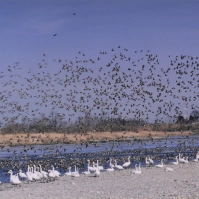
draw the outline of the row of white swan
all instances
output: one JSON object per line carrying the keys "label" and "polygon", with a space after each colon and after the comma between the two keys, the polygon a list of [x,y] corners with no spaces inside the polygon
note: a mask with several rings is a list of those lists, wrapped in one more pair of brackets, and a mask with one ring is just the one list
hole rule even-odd
{"label": "row of white swan", "polygon": [[[52,166],[52,169],[47,172],[42,170],[42,168],[40,164],[37,168],[34,164],[31,168],[28,164],[28,168],[26,173],[23,173],[21,169],[18,173],[14,175],[11,169],[9,172],[11,185],[12,184],[16,185],[21,183],[21,180],[25,180],[32,181],[42,180],[50,178],[55,178],[53,179],[60,177],[61,175],[59,171],[55,170],[54,166]],[[86,171],[82,172],[82,174],[87,175],[94,173],[94,176],[99,177],[100,175],[100,171],[105,169],[102,167],[104,166],[100,166],[98,161],[91,166],[90,164],[90,160],[88,160],[87,169]],[[122,170],[125,168],[129,167],[131,163],[129,155],[128,160],[128,161],[123,164],[124,165],[119,165],[117,164],[117,160],[114,160],[115,164],[112,163],[112,159],[110,158],[109,164],[110,168],[104,170],[108,172],[114,171],[114,167],[118,170]],[[188,163],[188,158],[186,157],[181,157],[181,153],[179,155],[175,157],[175,161],[172,162],[173,165],[177,165],[180,163]],[[71,172],[71,167],[69,167],[69,171],[64,174],[66,176],[79,177],[80,175],[79,170],[75,165],[75,168],[73,172]],[[138,167],[137,163],[132,171],[133,174],[141,174],[141,164],[140,162]],[[150,165],[154,164],[154,162],[150,157],[146,157],[145,160],[146,165]],[[160,164],[156,164],[155,167],[159,168],[163,168],[164,166],[163,160],[162,158]],[[199,151],[196,155],[196,158],[192,161],[197,162],[199,158]],[[169,167],[166,167],[165,171],[173,171],[173,168]]]}

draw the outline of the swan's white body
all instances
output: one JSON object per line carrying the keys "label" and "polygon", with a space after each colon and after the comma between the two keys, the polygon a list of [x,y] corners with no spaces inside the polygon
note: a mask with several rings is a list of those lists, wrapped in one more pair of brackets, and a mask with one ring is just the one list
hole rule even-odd
{"label": "swan's white body", "polygon": [[123,166],[119,165],[117,165],[117,161],[115,159],[115,167],[119,170],[123,170],[124,169]]}
{"label": "swan's white body", "polygon": [[105,170],[108,172],[110,172],[114,171],[114,168],[112,167]]}
{"label": "swan's white body", "polygon": [[20,168],[19,172],[19,176],[22,180],[27,179],[27,175],[25,173],[24,174]]}
{"label": "swan's white body", "polygon": [[13,173],[11,169],[8,173],[10,174],[10,180],[11,184],[16,185],[20,184],[21,182],[18,177],[18,173],[17,175],[13,175]]}
{"label": "swan's white body", "polygon": [[96,174],[93,176],[98,177],[100,176],[100,170],[97,166],[94,174]]}
{"label": "swan's white body", "polygon": [[[114,164],[112,164],[112,159],[110,157],[110,167],[113,168],[114,166]],[[115,161],[116,161],[116,160],[115,159]]]}
{"label": "swan's white body", "polygon": [[188,163],[189,161],[188,162],[188,157],[185,157],[184,159],[184,163]]}
{"label": "swan's white body", "polygon": [[47,179],[48,177],[48,173],[45,171],[43,171],[41,165],[39,165],[40,169],[40,173],[44,176],[42,177]]}
{"label": "swan's white body", "polygon": [[93,162],[93,166],[90,166],[90,160],[88,160],[88,167],[91,172],[95,172],[96,171],[96,167],[95,167]]}
{"label": "swan's white body", "polygon": [[70,176],[71,176],[71,168],[70,166],[68,170],[70,170],[63,175]]}
{"label": "swan's white body", "polygon": [[122,166],[126,168],[130,166],[131,162],[130,161],[130,155],[128,158],[128,161],[123,164]]}
{"label": "swan's white body", "polygon": [[75,171],[73,172],[71,172],[71,176],[74,177],[79,177],[80,176],[79,171],[76,167],[76,164],[75,167]]}
{"label": "swan's white body", "polygon": [[28,164],[28,168],[26,174],[28,181],[33,181],[32,173]]}
{"label": "swan's white body", "polygon": [[54,172],[52,171],[54,170],[48,170],[49,173],[48,174],[49,177],[52,178],[56,178],[56,176]]}
{"label": "swan's white body", "polygon": [[171,163],[174,165],[178,165],[179,163],[177,155],[176,157],[176,161]]}
{"label": "swan's white body", "polygon": [[141,167],[139,163],[139,167],[138,169],[137,165],[136,163],[135,168],[132,172],[135,174],[141,174]]}
{"label": "swan's white body", "polygon": [[163,168],[164,167],[163,163],[163,159],[161,159],[161,164],[154,165],[159,168]]}
{"label": "swan's white body", "polygon": [[104,170],[103,166],[99,166],[99,161],[97,159],[97,164],[96,164],[99,170]]}
{"label": "swan's white body", "polygon": [[148,159],[150,164],[154,164],[154,161],[149,157]]}
{"label": "swan's white body", "polygon": [[150,163],[147,158],[148,157],[145,157],[145,161],[146,165],[149,165]]}
{"label": "swan's white body", "polygon": [[[33,167],[35,168],[31,167],[31,175],[34,180],[40,180],[40,176],[37,175],[37,171],[36,173],[35,167]],[[34,166],[35,166],[35,165],[34,164]]]}
{"label": "swan's white body", "polygon": [[55,177],[60,177],[61,173],[60,175],[60,172],[54,169],[54,166],[52,166],[52,172],[53,172]]}
{"label": "swan's white body", "polygon": [[168,166],[165,170],[165,171],[170,172],[174,171],[173,168],[169,167]]}
{"label": "swan's white body", "polygon": [[87,166],[87,171],[82,172],[82,174],[87,175],[91,174],[90,173],[89,166]]}
{"label": "swan's white body", "polygon": [[179,152],[179,163],[186,163],[186,162],[185,158],[181,158],[181,154]]}

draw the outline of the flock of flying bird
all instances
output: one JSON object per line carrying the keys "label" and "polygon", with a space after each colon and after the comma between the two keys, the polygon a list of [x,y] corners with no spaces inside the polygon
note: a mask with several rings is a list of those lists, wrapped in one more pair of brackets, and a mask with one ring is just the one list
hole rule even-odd
{"label": "flock of flying bird", "polygon": [[[199,84],[199,66],[198,57],[186,56],[187,55],[175,56],[170,56],[164,60],[164,66],[161,66],[161,61],[156,54],[143,50],[131,52],[128,49],[118,46],[107,51],[100,51],[96,58],[91,58],[80,50],[73,60],[68,60],[56,59],[49,61],[48,55],[44,54],[42,59],[37,68],[30,68],[27,72],[26,69],[19,66],[19,61],[12,66],[8,66],[7,71],[1,72],[0,77],[1,88],[0,95],[0,107],[1,119],[3,126],[2,131],[5,126],[10,128],[10,132],[19,132],[11,125],[18,124],[23,126],[24,132],[28,132],[33,125],[38,126],[50,120],[54,121],[54,127],[63,132],[66,128],[76,126],[76,132],[80,133],[85,133],[83,127],[86,121],[97,133],[96,123],[102,120],[120,117],[127,121],[129,119],[143,120],[151,123],[174,122],[179,115],[183,115],[184,104],[189,107],[189,110],[198,110],[197,102],[199,95],[197,91]],[[42,173],[42,169],[38,170],[36,167],[28,169],[27,173]],[[46,177],[52,177],[55,171],[53,168],[50,172],[45,173]],[[99,165],[94,165],[96,175],[100,172]],[[12,179],[19,179],[11,171],[9,171]],[[117,160],[114,165],[117,169],[122,168],[122,165],[117,165]],[[53,113],[56,113],[57,120],[53,120]],[[29,150],[24,147],[23,153]],[[5,147],[1,142],[1,150]],[[135,169],[141,171],[140,166]],[[115,169],[110,166],[110,171]],[[20,146],[20,137],[18,143]]]}
{"label": "flock of flying bird", "polygon": [[19,61],[13,66],[8,66],[8,71],[1,72],[0,80],[1,82],[0,102],[1,100],[0,112],[2,116],[1,120],[3,124],[26,123],[30,124],[39,121],[35,118],[50,118],[50,113],[55,112],[60,122],[55,126],[61,130],[68,125],[74,124],[78,125],[81,131],[81,125],[85,120],[84,115],[99,119],[120,117],[126,120],[134,118],[150,122],[174,122],[178,116],[184,114],[184,103],[188,104],[189,111],[198,109],[197,102],[199,95],[197,91],[199,84],[199,68],[198,57],[186,56],[182,55],[173,57],[169,55],[169,63],[166,57],[165,62],[163,67],[161,67],[161,61],[156,54],[153,54],[149,51],[144,52],[143,50],[132,52],[125,48],[119,47],[115,49],[113,48],[110,52],[102,51],[97,58],[90,58],[85,53],[79,52],[73,61],[67,60],[55,59],[48,64],[49,59],[45,53],[42,60],[38,65],[38,69],[31,68],[27,73],[25,68],[19,67]]}

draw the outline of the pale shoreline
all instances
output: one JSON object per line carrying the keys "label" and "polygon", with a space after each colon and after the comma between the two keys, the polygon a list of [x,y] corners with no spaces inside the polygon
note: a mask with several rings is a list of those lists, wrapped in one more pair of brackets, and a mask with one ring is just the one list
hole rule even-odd
{"label": "pale shoreline", "polygon": [[[9,183],[0,185],[0,195],[5,199],[15,198],[16,199],[35,199],[33,198],[44,199],[63,199],[102,199],[139,199],[143,198],[148,199],[172,198],[181,199],[186,199],[188,198],[195,199],[199,198],[199,162],[189,162],[188,164],[170,165],[165,165],[164,168],[148,167],[142,168],[142,175],[131,174],[132,169],[127,169],[122,171],[106,172],[101,173],[100,177],[93,177],[93,175],[85,176],[81,174],[80,177],[74,178],[65,176],[61,176],[57,181],[46,183],[34,182],[29,184],[26,182],[19,187],[15,187]],[[164,170],[167,166],[171,166],[174,170],[173,172],[165,172]]]}

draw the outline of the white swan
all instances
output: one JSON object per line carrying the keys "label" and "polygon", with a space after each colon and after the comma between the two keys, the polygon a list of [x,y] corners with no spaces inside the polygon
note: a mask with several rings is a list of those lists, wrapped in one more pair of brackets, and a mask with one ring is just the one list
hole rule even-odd
{"label": "white swan", "polygon": [[170,172],[174,171],[173,168],[169,167],[168,166],[165,170],[166,172]]}
{"label": "white swan", "polygon": [[26,174],[28,181],[33,181],[33,179],[32,174],[30,170],[30,166],[28,164],[28,168]]}
{"label": "white swan", "polygon": [[35,171],[35,172],[39,178],[40,179],[44,178],[43,177],[43,174],[39,171],[39,167],[36,167],[34,164],[35,169],[34,167]]}
{"label": "white swan", "polygon": [[92,168],[90,165],[90,160],[86,160],[88,161],[88,167],[91,172],[95,172],[96,171],[96,167],[94,166],[94,162]]}
{"label": "white swan", "polygon": [[178,165],[179,164],[178,160],[178,156],[176,156],[175,160],[176,158],[176,161],[171,163],[174,165]]}
{"label": "white swan", "polygon": [[79,176],[79,171],[76,167],[76,164],[75,166],[75,171],[73,172],[71,172],[71,176],[74,177],[79,177],[80,175]]}
{"label": "white swan", "polygon": [[179,152],[179,163],[185,163],[185,159],[183,158],[181,158],[181,154]]}
{"label": "white swan", "polygon": [[189,161],[188,162],[188,157],[185,157],[184,159],[184,163],[188,163]]}
{"label": "white swan", "polygon": [[94,174],[96,174],[93,176],[98,177],[100,176],[100,170],[97,166]]}
{"label": "white swan", "polygon": [[150,163],[147,158],[148,157],[145,157],[145,161],[146,165],[150,165]]}
{"label": "white swan", "polygon": [[90,173],[89,166],[87,164],[87,171],[82,172],[82,174],[87,175],[91,174]]}
{"label": "white swan", "polygon": [[39,165],[40,171],[40,173],[44,176],[42,177],[47,179],[48,177],[48,173],[45,171],[43,171],[41,165]]}
{"label": "white swan", "polygon": [[100,170],[104,170],[103,166],[99,166],[99,161],[97,159],[97,166],[99,169]]}
{"label": "white swan", "polygon": [[115,170],[113,169],[115,168],[111,167],[105,170],[108,172],[111,172]]}
{"label": "white swan", "polygon": [[110,158],[110,167],[113,168],[114,166],[114,164],[112,164],[112,158]]}
{"label": "white swan", "polygon": [[148,159],[150,164],[154,164],[154,161],[149,157]]}
{"label": "white swan", "polygon": [[117,165],[117,161],[115,159],[115,167],[119,170],[123,170],[124,169],[121,165]]}
{"label": "white swan", "polygon": [[131,162],[130,161],[130,155],[128,158],[128,161],[123,164],[122,166],[126,168],[130,166]]}
{"label": "white swan", "polygon": [[137,174],[141,174],[141,167],[139,162],[139,168],[138,168],[136,163],[135,168],[132,172],[132,173]]}
{"label": "white swan", "polygon": [[197,152],[195,159],[193,160],[194,162],[198,162],[199,157],[199,153]]}
{"label": "white swan", "polygon": [[39,180],[40,179],[35,172],[33,168],[34,167],[30,167],[30,172],[33,179],[34,180]]}
{"label": "white swan", "polygon": [[157,166],[155,167],[162,168],[164,166],[163,163],[163,159],[161,159],[161,164],[154,165]]}
{"label": "white swan", "polygon": [[17,175],[13,175],[12,169],[11,171],[10,169],[8,173],[10,174],[10,180],[11,184],[16,185],[20,184],[21,182],[18,177],[18,173]]}
{"label": "white swan", "polygon": [[55,170],[53,164],[52,167],[52,171],[56,177],[60,177],[60,175],[61,175],[59,171]]}
{"label": "white swan", "polygon": [[68,170],[70,170],[63,175],[70,176],[71,176],[71,168],[70,166]]}
{"label": "white swan", "polygon": [[48,170],[49,173],[48,174],[49,177],[55,179],[56,177],[55,172],[54,174],[53,170]]}
{"label": "white swan", "polygon": [[198,157],[196,155],[196,158],[192,161],[197,162],[198,162]]}
{"label": "white swan", "polygon": [[24,174],[20,168],[19,172],[19,176],[22,180],[27,179],[27,175],[25,173]]}

